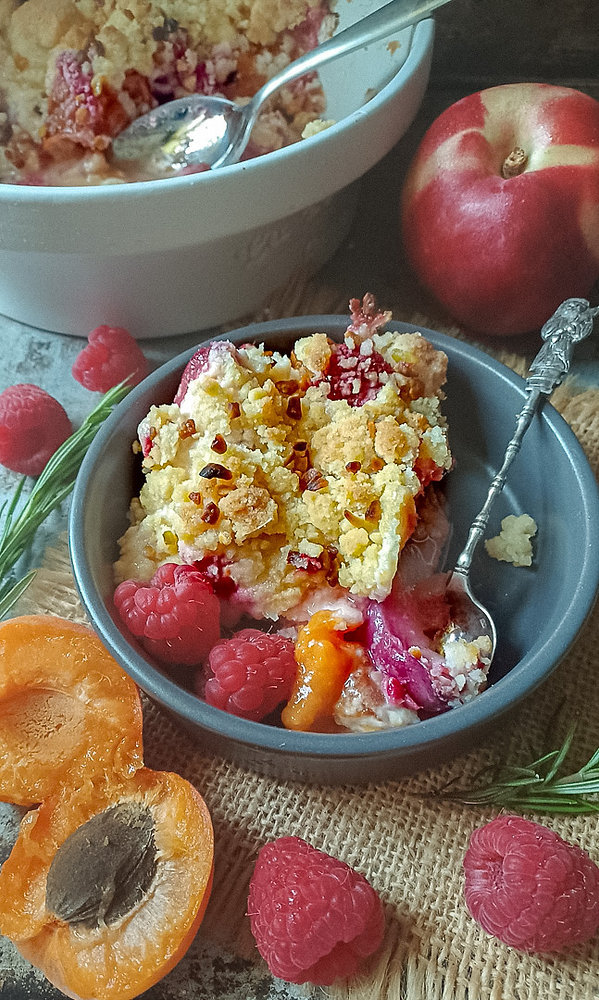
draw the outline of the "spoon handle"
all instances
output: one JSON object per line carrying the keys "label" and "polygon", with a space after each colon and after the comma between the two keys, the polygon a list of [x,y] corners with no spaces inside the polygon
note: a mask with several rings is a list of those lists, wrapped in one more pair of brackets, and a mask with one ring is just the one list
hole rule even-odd
{"label": "spoon handle", "polygon": [[510,467],[520,448],[523,436],[528,428],[543,396],[550,394],[562,381],[569,370],[575,342],[583,339],[591,333],[595,317],[599,312],[599,307],[591,308],[587,299],[572,298],[563,302],[542,328],[541,333],[544,343],[530,366],[525,386],[528,397],[517,417],[515,431],[507,446],[502,465],[492,480],[483,507],[471,525],[467,541],[457,560],[454,571],[464,576],[468,574],[475,549],[486,530],[494,500],[502,491]]}
{"label": "spoon handle", "polygon": [[435,9],[451,1],[449,0],[393,0],[384,6],[335,35],[311,51],[298,58],[264,84],[257,92],[250,103],[258,107],[281,87],[303,75],[316,70],[322,63],[331,61],[353,50],[382,39],[391,32],[398,31],[428,17]]}

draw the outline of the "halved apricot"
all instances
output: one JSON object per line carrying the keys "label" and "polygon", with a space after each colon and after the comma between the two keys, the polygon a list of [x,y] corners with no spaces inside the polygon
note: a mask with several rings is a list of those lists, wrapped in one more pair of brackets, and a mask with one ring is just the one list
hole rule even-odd
{"label": "halved apricot", "polygon": [[88,1000],[131,1000],[163,977],[186,952],[202,920],[212,884],[214,840],[209,811],[195,787],[177,774],[144,768],[117,783],[86,784],[74,790],[67,787],[25,815],[13,849],[0,870],[0,931],[13,940],[21,953],[67,996]]}
{"label": "halved apricot", "polygon": [[54,792],[59,783],[77,784],[97,774],[130,774],[143,765],[142,714],[140,698],[135,684],[107,651],[91,628],[51,615],[20,616],[0,623],[0,800],[26,806],[37,804]]}

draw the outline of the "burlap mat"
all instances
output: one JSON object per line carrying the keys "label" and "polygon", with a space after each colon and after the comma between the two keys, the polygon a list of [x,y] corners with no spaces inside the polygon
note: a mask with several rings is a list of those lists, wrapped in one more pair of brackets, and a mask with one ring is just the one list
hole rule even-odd
{"label": "burlap mat", "polygon": [[[197,786],[211,810],[216,834],[216,868],[213,894],[201,934],[244,957],[256,956],[245,915],[247,888],[257,850],[264,841],[280,835],[298,835],[356,867],[368,877],[386,904],[387,930],[383,948],[359,979],[327,990],[305,988],[305,994],[348,1000],[576,1000],[599,997],[599,947],[596,940],[566,956],[542,957],[519,954],[486,935],[469,916],[463,901],[462,860],[471,830],[496,814],[494,810],[455,805],[427,796],[452,777],[470,777],[484,764],[507,757],[522,762],[533,759],[543,749],[556,747],[571,718],[580,717],[575,756],[579,763],[599,745],[599,615],[596,610],[567,658],[540,690],[509,720],[493,743],[448,765],[404,780],[357,788],[308,787],[262,778],[218,759],[202,756],[190,738],[152,705],[145,702],[146,763],[152,767],[178,771]],[[45,563],[16,613],[49,612],[85,621],[74,591],[64,539],[46,554]],[[580,440],[596,474],[599,469],[599,390],[582,390],[570,381],[552,399]],[[321,287],[311,298],[288,289],[280,301],[274,300],[259,318],[322,312],[346,312],[347,301]],[[579,843],[599,863],[599,825],[596,817],[538,817],[565,838]],[[528,367],[526,358],[504,354],[501,359],[522,373]],[[553,713],[566,698],[557,730]],[[415,322],[430,327],[434,323],[418,316]],[[394,303],[380,293],[379,301]]]}

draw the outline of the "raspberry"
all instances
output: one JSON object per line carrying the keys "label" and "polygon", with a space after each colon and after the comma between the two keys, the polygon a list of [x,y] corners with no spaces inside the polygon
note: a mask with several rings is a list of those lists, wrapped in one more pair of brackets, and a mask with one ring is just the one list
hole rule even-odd
{"label": "raspberry", "polygon": [[466,904],[471,914],[486,931],[512,947],[531,952],[553,952],[587,940],[599,929],[599,869],[582,848],[568,843],[548,828],[517,816],[503,815],[474,831],[464,858]]}
{"label": "raspberry", "polygon": [[109,142],[108,136],[115,135],[129,123],[129,116],[116,94],[111,88],[96,92],[89,61],[85,53],[68,50],[59,54],[56,63],[56,72],[50,87],[44,145],[47,152],[63,152],[72,144],[97,151],[105,149]]}
{"label": "raspberry", "polygon": [[[61,130],[75,142],[92,149],[94,137],[100,134],[101,108],[99,98],[93,93],[91,67],[89,62],[86,63],[84,52],[69,51],[61,52],[57,58],[55,76],[50,89],[48,104],[49,114],[47,128],[49,135],[57,134]],[[127,123],[125,118],[121,128]]]}
{"label": "raspberry", "polygon": [[361,352],[361,346],[350,347],[346,344],[336,345],[323,379],[329,384],[329,398],[334,400],[345,399],[350,406],[359,406],[368,401],[374,399],[392,370],[380,353],[374,350],[367,354]]}
{"label": "raspberry", "polygon": [[225,354],[237,355],[237,351],[232,343],[228,341],[215,341],[198,349],[188,362],[182,374],[180,383],[174,398],[175,404],[180,404],[184,397],[190,384],[200,375],[208,372],[210,368],[218,366],[219,361],[223,359]]}
{"label": "raspberry", "polygon": [[273,975],[293,983],[311,982],[316,985],[329,986],[336,980],[354,975],[361,961],[379,948],[384,934],[384,914],[380,899],[365,878],[342,861],[316,849],[298,837],[283,837],[265,845],[259,853],[250,884],[248,906],[251,929],[259,951]]}
{"label": "raspberry", "polygon": [[8,387],[0,395],[0,463],[15,472],[29,476],[38,476],[56,450],[72,434],[72,425],[62,405],[44,390],[34,384],[19,384]]}
{"label": "raspberry", "polygon": [[132,386],[138,384],[148,373],[148,363],[138,343],[125,329],[103,325],[92,330],[88,336],[88,345],[79,353],[72,367],[72,374],[77,381],[90,391],[105,392],[125,379]]}
{"label": "raspberry", "polygon": [[[291,639],[249,628],[239,631],[231,638],[222,640],[214,646],[210,653],[208,665],[210,673],[205,683],[204,696],[208,703],[232,714],[257,721],[269,715],[277,706],[290,697],[297,670],[294,654],[294,645]],[[202,679],[198,677],[198,689]]]}
{"label": "raspberry", "polygon": [[204,577],[194,567],[167,563],[156,571],[148,586],[129,579],[116,588],[113,599],[117,611],[131,633],[138,638],[149,653],[165,663],[196,667],[206,659],[211,648],[220,639],[220,607],[218,599]]}

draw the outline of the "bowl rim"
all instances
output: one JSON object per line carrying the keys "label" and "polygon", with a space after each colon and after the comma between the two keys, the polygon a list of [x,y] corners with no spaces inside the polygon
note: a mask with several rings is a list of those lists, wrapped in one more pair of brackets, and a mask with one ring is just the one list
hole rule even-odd
{"label": "bowl rim", "polygon": [[[339,335],[347,328],[347,315],[305,315],[250,324],[204,339],[195,347],[181,352],[151,373],[112,412],[97,433],[81,465],[72,494],[68,528],[69,550],[75,585],[83,605],[102,641],[140,687],[166,710],[183,718],[188,723],[230,742],[299,758],[367,759],[407,754],[442,744],[447,740],[484,726],[511,710],[548,678],[567,653],[592,610],[599,591],[599,541],[587,540],[575,590],[571,595],[558,638],[549,635],[538,649],[525,655],[509,672],[510,692],[506,703],[502,678],[466,704],[410,726],[366,733],[323,733],[291,731],[234,716],[212,706],[175,683],[143,657],[130,645],[117,627],[93,581],[93,575],[86,562],[83,527],[87,482],[98,458],[118,429],[123,412],[150,388],[182,369],[198,347],[215,340],[250,341],[260,343],[273,334],[311,333],[316,331]],[[599,486],[582,447],[569,424],[547,400],[539,414],[568,457],[581,493],[586,525],[599,522]],[[415,324],[392,321],[385,328],[399,332],[418,331],[449,356],[475,362],[526,400],[525,380],[475,345]]]}
{"label": "bowl rim", "polygon": [[121,184],[61,186],[51,185],[36,186],[0,183],[0,203],[14,203],[18,193],[18,204],[49,204],[54,205],[69,204],[81,199],[100,203],[139,196],[156,197],[157,194],[181,191],[216,182],[221,178],[235,179],[238,175],[254,173],[266,160],[275,167],[280,160],[293,161],[307,150],[308,155],[312,155],[315,148],[334,137],[343,135],[354,127],[361,118],[372,115],[383,109],[396,93],[416,71],[433,42],[435,23],[432,16],[413,25],[410,33],[406,57],[397,71],[379,91],[364,104],[323,131],[298,142],[255,158],[221,167],[216,172],[208,171],[176,177],[141,181],[134,181]]}

